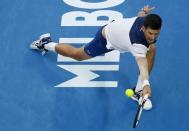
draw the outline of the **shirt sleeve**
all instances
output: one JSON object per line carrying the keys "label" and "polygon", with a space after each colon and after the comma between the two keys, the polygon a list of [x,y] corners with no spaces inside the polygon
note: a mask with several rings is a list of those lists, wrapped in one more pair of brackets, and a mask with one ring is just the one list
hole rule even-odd
{"label": "shirt sleeve", "polygon": [[133,56],[138,57],[146,57],[146,52],[147,54],[148,48],[147,47],[141,44],[135,43],[133,44],[132,45],[130,49],[130,53],[131,52]]}

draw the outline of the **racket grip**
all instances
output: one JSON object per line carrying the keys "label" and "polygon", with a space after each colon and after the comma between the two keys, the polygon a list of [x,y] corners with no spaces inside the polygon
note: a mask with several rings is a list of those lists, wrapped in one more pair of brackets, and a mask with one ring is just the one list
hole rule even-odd
{"label": "racket grip", "polygon": [[145,94],[143,99],[146,100],[148,99],[149,95],[147,94]]}
{"label": "racket grip", "polygon": [[41,55],[44,55],[46,52],[44,49],[41,53]]}

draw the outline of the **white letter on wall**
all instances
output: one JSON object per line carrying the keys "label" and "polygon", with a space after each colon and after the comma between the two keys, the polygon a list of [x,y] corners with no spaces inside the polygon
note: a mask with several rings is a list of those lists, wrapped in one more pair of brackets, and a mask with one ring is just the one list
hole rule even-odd
{"label": "white letter on wall", "polygon": [[64,0],[62,1],[69,5],[75,7],[79,8],[92,9],[97,9],[108,8],[113,7],[119,5],[125,1],[126,0],[107,0],[103,2],[92,2],[94,3],[90,2],[85,2],[81,0]]}
{"label": "white letter on wall", "polygon": [[[63,15],[62,17],[61,26],[102,26],[108,23],[108,21],[112,21],[111,20],[123,18],[123,16],[120,12],[109,10],[98,10],[100,11],[96,11],[91,13],[80,11],[75,11],[69,12]],[[107,17],[107,19],[105,20],[100,20],[100,17]],[[83,18],[81,19],[79,21],[79,18]]]}
{"label": "white letter on wall", "polygon": [[99,75],[91,71],[117,71],[119,70],[119,66],[117,65],[57,65],[60,67],[66,70],[67,70],[72,73],[76,74],[77,76],[72,79],[71,79],[56,86],[57,87],[116,87],[118,86],[117,81],[91,81],[94,79],[99,77]]}

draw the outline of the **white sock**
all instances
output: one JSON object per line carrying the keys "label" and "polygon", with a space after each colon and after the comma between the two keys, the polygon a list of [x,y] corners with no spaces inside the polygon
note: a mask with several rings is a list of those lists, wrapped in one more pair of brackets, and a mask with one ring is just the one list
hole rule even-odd
{"label": "white sock", "polygon": [[59,43],[51,42],[49,43],[44,45],[44,48],[48,50],[49,51],[57,52],[55,50],[55,46]]}
{"label": "white sock", "polygon": [[142,90],[142,82],[140,76],[139,74],[137,84],[135,90],[135,92],[137,92],[141,90]]}

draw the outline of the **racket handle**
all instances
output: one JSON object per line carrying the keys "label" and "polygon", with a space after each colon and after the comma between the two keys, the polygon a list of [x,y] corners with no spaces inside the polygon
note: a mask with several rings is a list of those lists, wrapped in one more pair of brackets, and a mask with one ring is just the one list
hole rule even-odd
{"label": "racket handle", "polygon": [[143,99],[146,100],[148,99],[149,95],[147,94],[145,94]]}
{"label": "racket handle", "polygon": [[46,52],[44,49],[41,53],[41,55],[44,55]]}

